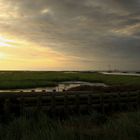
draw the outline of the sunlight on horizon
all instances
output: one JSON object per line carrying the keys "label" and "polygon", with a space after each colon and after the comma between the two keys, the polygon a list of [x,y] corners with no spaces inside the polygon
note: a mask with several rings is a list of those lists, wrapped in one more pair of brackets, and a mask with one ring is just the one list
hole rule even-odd
{"label": "sunlight on horizon", "polygon": [[10,41],[11,43],[12,41],[7,39],[4,37],[0,36],[0,47],[11,47]]}
{"label": "sunlight on horizon", "polygon": [[[75,63],[71,63],[71,60],[75,60],[76,58],[72,56],[69,56],[67,55],[54,50],[46,46],[41,46],[38,44],[33,43],[23,39],[19,39],[18,37],[10,36],[1,36],[0,34],[0,68],[1,70],[6,69],[48,69],[57,69],[60,67],[63,69],[67,68],[66,66],[72,67],[72,65],[76,65]],[[79,59],[78,57],[77,59]]]}
{"label": "sunlight on horizon", "polygon": [[6,54],[0,52],[0,60],[3,59],[7,58],[6,57]]}

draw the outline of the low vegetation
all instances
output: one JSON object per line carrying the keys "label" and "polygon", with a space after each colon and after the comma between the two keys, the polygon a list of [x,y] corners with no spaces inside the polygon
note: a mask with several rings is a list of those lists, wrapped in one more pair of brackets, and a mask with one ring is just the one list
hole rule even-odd
{"label": "low vegetation", "polygon": [[78,72],[74,73],[58,72],[42,72],[24,71],[1,71],[0,74],[0,89],[9,89],[28,88],[40,87],[51,86],[56,86],[59,82],[68,81],[84,81],[98,83],[104,83],[110,85],[132,86],[140,86],[140,77],[138,76],[133,76],[115,75],[106,75],[98,73]]}
{"label": "low vegetation", "polygon": [[92,113],[91,115],[85,116],[80,116],[74,117],[74,116],[68,119],[62,120],[50,119],[46,114],[30,115],[25,115],[10,121],[6,123],[1,123],[0,126],[0,140],[125,140],[123,139],[130,140],[139,140],[140,128],[140,112],[129,112],[127,113],[119,113],[115,115],[113,115],[109,117],[96,113]]}

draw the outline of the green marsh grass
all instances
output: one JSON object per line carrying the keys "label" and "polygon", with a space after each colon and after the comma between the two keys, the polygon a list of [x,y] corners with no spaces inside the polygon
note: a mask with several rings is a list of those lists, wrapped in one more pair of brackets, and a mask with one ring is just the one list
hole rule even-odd
{"label": "green marsh grass", "polygon": [[0,75],[0,89],[14,89],[23,88],[21,89],[28,88],[42,87],[51,86],[56,86],[59,82],[70,81],[83,81],[97,83],[104,83],[110,85],[119,85],[130,86],[128,85],[135,86],[140,86],[140,77],[138,76],[133,76],[115,75],[106,75],[98,73],[88,73],[80,72],[74,73],[56,72],[45,72],[37,71],[39,72],[31,71],[8,71],[2,72],[1,70]]}

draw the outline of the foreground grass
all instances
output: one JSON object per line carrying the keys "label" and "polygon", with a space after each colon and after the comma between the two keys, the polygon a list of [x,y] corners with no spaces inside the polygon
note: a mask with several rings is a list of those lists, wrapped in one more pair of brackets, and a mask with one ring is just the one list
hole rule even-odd
{"label": "foreground grass", "polygon": [[115,115],[109,118],[108,116],[107,121],[104,121],[105,117],[99,114],[95,113],[94,113],[90,116],[73,117],[73,118],[61,121],[48,118],[46,114],[40,114],[38,118],[34,117],[30,118],[24,116],[17,119],[16,119],[8,124],[4,125],[0,124],[0,139],[3,140],[139,140],[140,128],[140,112],[132,112],[128,113],[123,113]]}
{"label": "foreground grass", "polygon": [[16,71],[2,72],[1,70],[0,75],[0,89],[8,89],[27,88],[41,87],[50,86],[56,86],[59,82],[68,81],[73,81],[77,80],[78,81],[96,82],[104,83],[110,85],[119,85],[130,86],[128,85],[135,86],[140,86],[140,77],[138,76],[111,75],[106,75],[98,73],[87,73],[81,72],[73,73],[55,72],[40,72],[22,71]]}

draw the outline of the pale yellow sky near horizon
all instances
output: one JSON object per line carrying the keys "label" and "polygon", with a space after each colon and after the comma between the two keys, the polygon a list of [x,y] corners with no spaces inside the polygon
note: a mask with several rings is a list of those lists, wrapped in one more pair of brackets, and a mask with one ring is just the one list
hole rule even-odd
{"label": "pale yellow sky near horizon", "polygon": [[80,66],[79,67],[75,61],[76,59],[80,59],[80,58],[72,56],[66,56],[66,55],[55,51],[50,48],[45,46],[45,47],[40,46],[37,44],[29,42],[22,40],[17,39],[19,38],[14,37],[10,37],[0,36],[0,70],[62,70],[67,69],[65,70],[74,69],[72,68],[75,64],[76,69],[84,69],[84,67]]}

